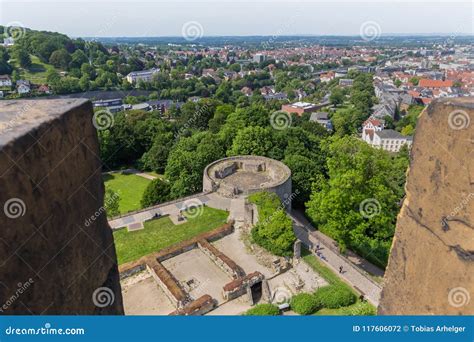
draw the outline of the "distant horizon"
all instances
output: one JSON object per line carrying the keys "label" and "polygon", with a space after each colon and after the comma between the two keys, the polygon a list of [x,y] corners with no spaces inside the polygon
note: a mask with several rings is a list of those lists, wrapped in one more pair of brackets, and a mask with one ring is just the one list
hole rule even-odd
{"label": "distant horizon", "polygon": [[[384,37],[407,37],[428,36],[432,37],[455,36],[461,36],[466,37],[470,36],[474,37],[474,33],[457,33],[453,32],[441,33],[434,32],[432,33],[384,33],[379,36]],[[154,35],[142,36],[125,36],[127,35],[119,36],[72,36],[71,34],[71,38],[141,38],[183,38],[182,35],[160,35],[152,36]],[[292,37],[360,37],[360,34],[305,34],[301,33],[303,34],[278,35],[279,38]],[[251,34],[241,35],[235,34],[233,35],[204,35],[199,39],[210,38],[242,37],[271,37],[276,35],[266,34]]]}
{"label": "distant horizon", "polygon": [[0,22],[4,25],[15,23],[38,30],[60,32],[72,37],[96,37],[109,38],[132,37],[176,37],[190,35],[195,39],[203,37],[289,36],[354,36],[365,34],[381,36],[432,35],[448,35],[469,36],[474,34],[473,5],[470,1],[447,2],[438,0],[409,2],[402,0],[365,1],[349,0],[330,2],[326,0],[280,0],[276,1],[256,0],[251,3],[247,0],[217,1],[190,0],[173,2],[168,0],[145,1],[101,0],[92,1],[86,0],[59,1],[55,0],[24,0],[20,1],[0,0]]}

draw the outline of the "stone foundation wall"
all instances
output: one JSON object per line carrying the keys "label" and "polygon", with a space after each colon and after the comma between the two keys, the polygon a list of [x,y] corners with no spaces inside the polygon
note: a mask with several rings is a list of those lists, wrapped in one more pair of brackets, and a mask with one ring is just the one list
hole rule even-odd
{"label": "stone foundation wall", "polygon": [[149,258],[146,262],[146,267],[149,272],[166,295],[177,308],[183,308],[189,301],[189,297],[187,293],[181,288],[179,283],[167,269],[157,261],[153,258]]}
{"label": "stone foundation wall", "polygon": [[232,278],[237,279],[245,275],[245,273],[242,268],[238,266],[235,262],[209,243],[207,240],[203,240],[198,241],[198,246],[202,252],[208,256],[217,266]]}
{"label": "stone foundation wall", "polygon": [[203,315],[213,310],[217,305],[217,301],[210,296],[206,294],[197,299],[189,304],[183,308],[170,313],[171,316],[178,315],[183,315],[190,316],[188,315],[196,316]]}
{"label": "stone foundation wall", "polygon": [[234,280],[224,286],[223,291],[223,298],[227,300],[231,300],[239,297],[247,293],[249,288],[255,284],[264,280],[265,277],[260,272],[256,271],[256,272],[249,274],[244,277]]}

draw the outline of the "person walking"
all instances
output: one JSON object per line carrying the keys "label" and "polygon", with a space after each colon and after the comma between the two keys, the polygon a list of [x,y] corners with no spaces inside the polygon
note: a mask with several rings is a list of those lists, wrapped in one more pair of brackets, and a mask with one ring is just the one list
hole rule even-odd
{"label": "person walking", "polygon": [[339,273],[342,274],[343,272],[343,266],[340,266],[339,269]]}

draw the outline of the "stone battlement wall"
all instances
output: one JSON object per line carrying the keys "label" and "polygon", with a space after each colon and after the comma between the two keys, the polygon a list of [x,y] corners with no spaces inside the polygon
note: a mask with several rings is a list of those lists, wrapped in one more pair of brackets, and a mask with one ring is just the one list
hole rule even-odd
{"label": "stone battlement wall", "polygon": [[474,98],[457,98],[434,101],[421,115],[417,127],[411,154],[411,162],[406,185],[406,197],[398,217],[395,236],[387,269],[378,312],[387,315],[449,315],[474,314]]}
{"label": "stone battlement wall", "polygon": [[[0,280],[0,302],[4,303],[16,293],[19,283],[30,283],[18,300],[13,301],[3,310],[5,314],[87,315],[102,314],[123,314],[122,298],[112,231],[108,225],[103,204],[104,194],[97,132],[93,124],[93,114],[91,102],[84,100],[17,100],[0,102],[0,205],[4,210],[0,211]],[[98,295],[107,292],[110,305],[97,306]]]}

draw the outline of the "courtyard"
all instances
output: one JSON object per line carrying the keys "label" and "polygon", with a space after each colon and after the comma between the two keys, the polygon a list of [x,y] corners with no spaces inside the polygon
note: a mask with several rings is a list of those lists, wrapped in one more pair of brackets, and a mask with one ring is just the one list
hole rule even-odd
{"label": "courtyard", "polygon": [[186,218],[186,222],[177,225],[167,216],[147,221],[144,222],[144,229],[131,232],[124,228],[113,232],[117,254],[118,262],[120,264],[136,260],[143,256],[153,252],[157,252],[172,245],[191,238],[201,233],[212,230],[226,222],[228,215],[226,211],[208,207],[201,207],[199,215],[189,215],[185,210],[183,214]]}

